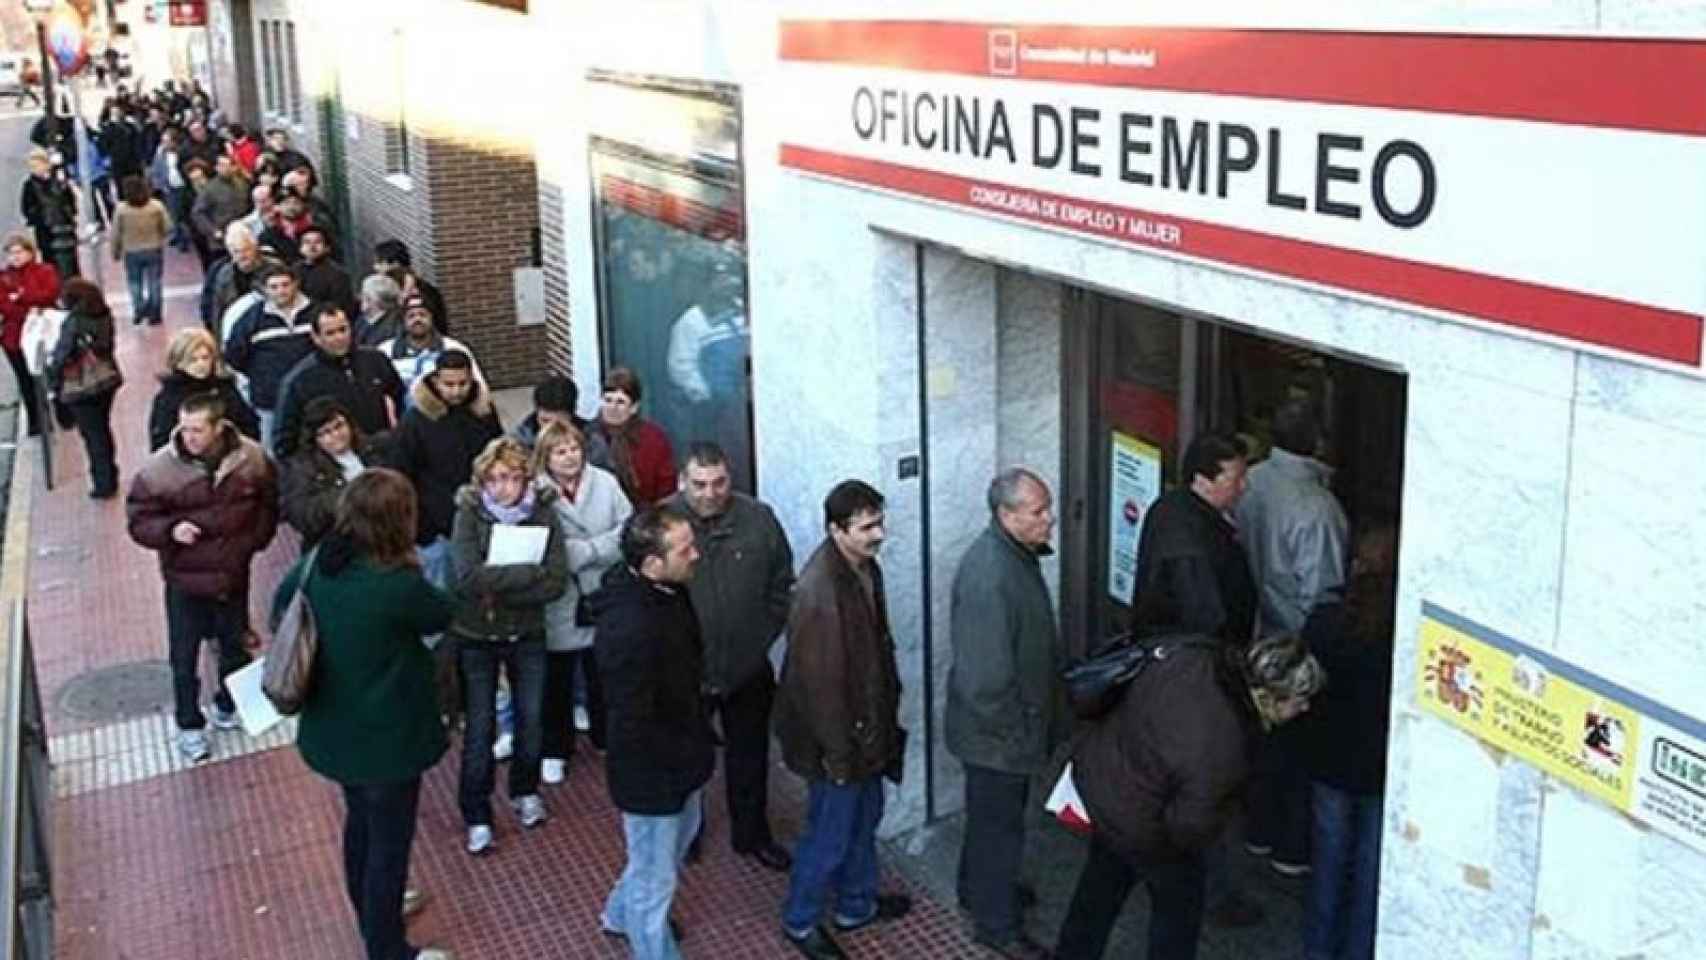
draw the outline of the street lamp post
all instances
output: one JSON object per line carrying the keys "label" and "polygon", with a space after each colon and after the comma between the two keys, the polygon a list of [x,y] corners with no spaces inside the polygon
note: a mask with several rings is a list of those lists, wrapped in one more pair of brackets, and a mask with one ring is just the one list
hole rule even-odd
{"label": "street lamp post", "polygon": [[[72,6],[62,4],[57,18],[52,15],[57,4],[52,0],[25,0],[26,7],[37,20],[39,37],[44,44],[44,93],[49,94],[46,106],[55,128],[59,121],[57,106],[48,81],[50,67],[56,68],[70,93],[72,106],[72,138],[78,157],[77,169],[81,195],[78,204],[79,223],[77,231],[77,247],[82,248],[86,236],[92,239],[96,233],[93,203],[97,202],[91,186],[90,170],[93,160],[94,143],[88,132],[78,85],[69,81],[68,74],[75,74],[85,66],[88,59],[84,12]],[[105,264],[97,249],[91,249],[90,256],[96,284],[105,288]],[[59,32],[70,30],[76,43],[68,54],[58,49]],[[50,32],[56,34],[51,43],[48,38]]]}

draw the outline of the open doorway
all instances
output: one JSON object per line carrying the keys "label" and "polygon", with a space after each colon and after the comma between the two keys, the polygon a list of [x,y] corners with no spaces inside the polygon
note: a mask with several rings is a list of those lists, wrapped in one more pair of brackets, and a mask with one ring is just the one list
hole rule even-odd
{"label": "open doorway", "polygon": [[1160,493],[1179,482],[1178,463],[1191,438],[1206,430],[1238,435],[1255,463],[1269,455],[1273,412],[1283,403],[1299,396],[1313,402],[1326,433],[1321,459],[1333,468],[1332,487],[1355,533],[1367,524],[1400,524],[1408,378],[1403,373],[1365,359],[1258,334],[1231,321],[1204,317],[1089,291],[1073,290],[1064,346],[1064,458],[1062,615],[1064,634],[1080,651],[1123,626],[1134,588],[1132,577],[1143,514]]}

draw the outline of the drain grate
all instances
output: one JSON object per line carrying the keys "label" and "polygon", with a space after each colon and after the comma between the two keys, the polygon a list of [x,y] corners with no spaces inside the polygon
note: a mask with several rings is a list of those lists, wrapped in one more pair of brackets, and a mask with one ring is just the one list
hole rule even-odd
{"label": "drain grate", "polygon": [[61,714],[90,722],[107,723],[166,712],[170,714],[173,704],[171,668],[165,661],[143,661],[112,665],[85,672],[71,679],[60,688],[55,703]]}

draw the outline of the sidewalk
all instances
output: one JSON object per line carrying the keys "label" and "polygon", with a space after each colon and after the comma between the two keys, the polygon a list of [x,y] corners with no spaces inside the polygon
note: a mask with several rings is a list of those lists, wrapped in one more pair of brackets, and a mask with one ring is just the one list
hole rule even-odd
{"label": "sidewalk", "polygon": [[[340,854],[341,800],[335,788],[306,769],[282,727],[257,743],[238,733],[214,733],[214,760],[186,769],[172,748],[161,585],[153,557],[128,541],[122,500],[90,501],[80,440],[61,433],[56,446],[55,489],[33,500],[30,611],[55,768],[54,857],[59,956],[65,960],[230,960],[358,958],[362,953],[343,888]],[[426,910],[410,924],[414,943],[451,946],[460,958],[626,957],[627,949],[598,932],[598,911],[624,857],[618,816],[609,803],[600,766],[581,760],[563,786],[545,788],[554,818],[523,838],[509,816],[498,817],[499,852],[477,861],[465,855],[454,795],[457,749],[425,778],[412,880],[429,894]],[[720,779],[707,788],[709,825],[703,862],[686,869],[675,912],[688,932],[682,949],[688,958],[781,958],[795,955],[776,931],[787,878],[731,854]],[[118,358],[127,380],[113,411],[121,471],[127,482],[146,456],[145,422],[160,358],[174,330],[194,323],[199,276],[192,256],[172,254],[168,258],[166,326],[132,327],[115,271],[107,275],[119,321]],[[973,958],[987,955],[969,944],[952,910],[922,896],[906,921],[845,938],[850,955],[863,958]],[[798,781],[779,769],[773,780],[776,827],[786,843],[797,837],[802,806]],[[288,530],[254,566],[256,614],[297,550]],[[889,870],[889,886],[908,882]]]}

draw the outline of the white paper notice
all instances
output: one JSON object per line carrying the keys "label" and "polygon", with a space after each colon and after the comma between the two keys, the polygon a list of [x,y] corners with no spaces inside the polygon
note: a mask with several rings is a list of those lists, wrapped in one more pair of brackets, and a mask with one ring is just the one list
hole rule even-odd
{"label": "white paper notice", "polygon": [[262,674],[265,658],[259,658],[225,678],[224,683],[234,702],[245,733],[252,737],[259,736],[278,724],[283,718],[263,692],[261,685]]}
{"label": "white paper notice", "polygon": [[540,563],[545,555],[549,531],[546,527],[509,524],[494,524],[486,560],[487,565],[498,566]]}

